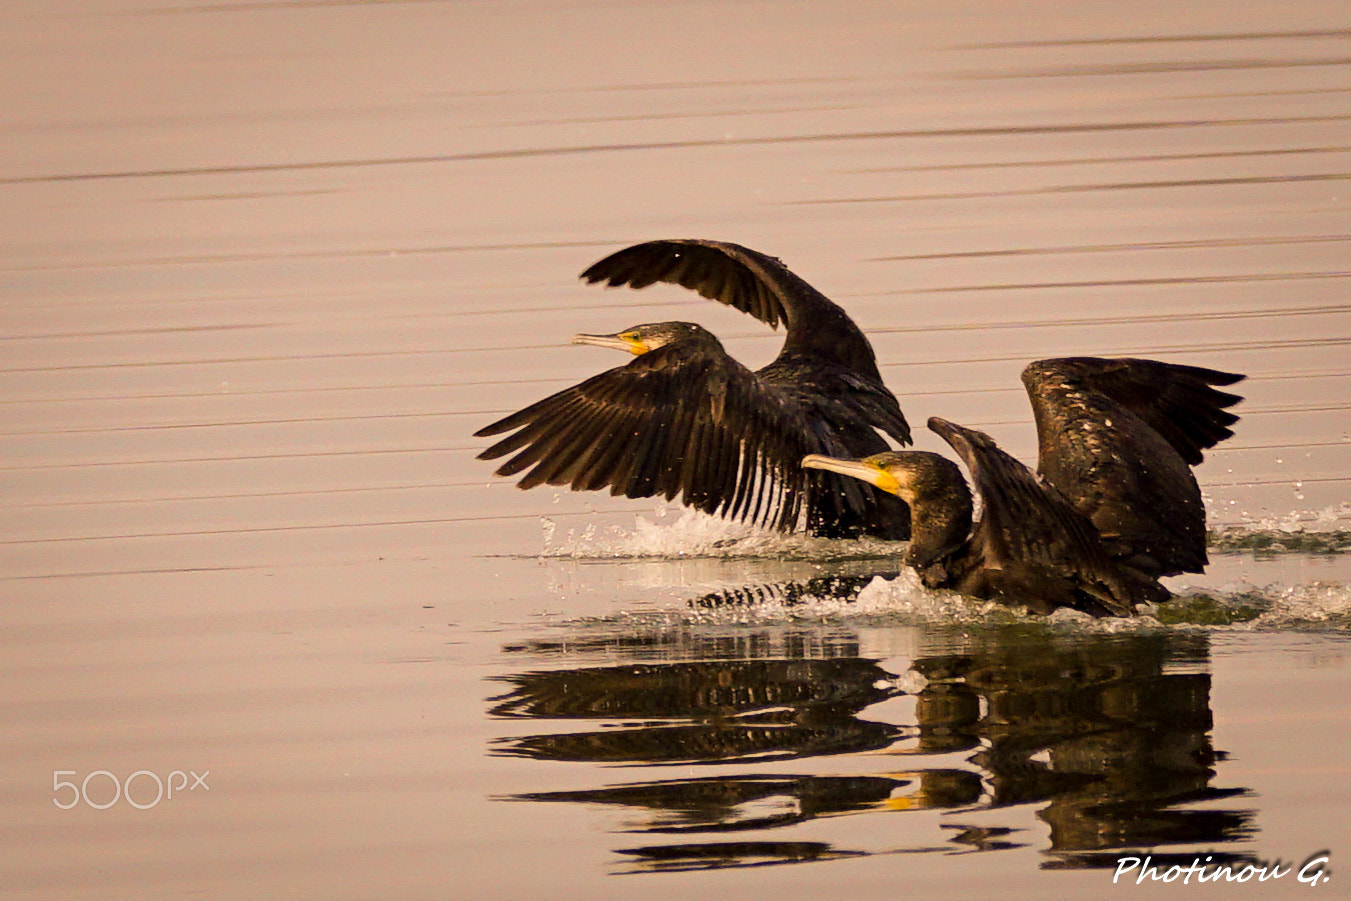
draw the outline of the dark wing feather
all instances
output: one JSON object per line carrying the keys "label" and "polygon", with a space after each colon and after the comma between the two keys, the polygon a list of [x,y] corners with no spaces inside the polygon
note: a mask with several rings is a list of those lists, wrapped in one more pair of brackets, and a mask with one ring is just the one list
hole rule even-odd
{"label": "dark wing feather", "polygon": [[1038,428],[1040,474],[1090,519],[1115,557],[1152,577],[1202,571],[1207,562],[1205,541],[1205,514],[1200,491],[1189,464],[1201,462],[1202,451],[1227,438],[1238,417],[1224,409],[1241,399],[1211,386],[1239,381],[1243,376],[1194,367],[1131,359],[1065,358],[1030,363],[1023,374]]}
{"label": "dark wing feather", "polygon": [[[893,395],[886,388],[835,363],[787,351],[757,374],[796,402],[804,410],[816,453],[834,457],[861,458],[891,449],[878,430],[888,433],[901,445],[912,443],[909,428]],[[859,480],[819,470],[808,471],[808,526],[814,534],[830,537],[853,537],[861,532],[893,541],[910,538],[909,508],[899,497],[877,490]]]}
{"label": "dark wing feather", "polygon": [[1091,524],[1056,492],[1043,485],[1027,467],[998,448],[988,435],[933,417],[927,426],[951,445],[965,463],[983,507],[980,520],[973,529],[970,552],[975,558],[970,572],[1003,595],[1046,611],[1064,605],[1101,613],[1129,616],[1136,603],[1149,597],[1145,584],[1133,585],[1109,557]]}
{"label": "dark wing feather", "polygon": [[519,483],[524,489],[539,484],[569,485],[576,490],[594,490],[609,486],[612,494],[639,497],[683,495],[684,503],[708,513],[727,513],[785,530],[796,525],[803,489],[802,456],[815,452],[801,408],[720,350],[674,343],[634,358],[629,364],[600,374],[478,430],[479,437],[515,431],[477,455],[484,460],[514,454],[497,472],[508,476],[530,469]]}
{"label": "dark wing feather", "polygon": [[811,304],[814,295],[830,303],[789,271],[776,259],[736,244],[696,239],[678,239],[646,242],[626,248],[602,259],[585,270],[581,277],[590,283],[604,282],[611,287],[626,285],[639,290],[658,282],[678,284],[711,299],[736,308],[775,328],[783,321],[791,326],[794,306]]}
{"label": "dark wing feather", "polygon": [[801,278],[776,258],[734,243],[699,239],[670,239],[640,243],[611,254],[586,269],[580,276],[589,283],[643,288],[658,282],[677,284],[742,311],[775,328],[782,322],[788,327],[784,352],[799,351],[835,361],[881,386],[873,349],[859,328],[840,307]]}
{"label": "dark wing feather", "polygon": [[1109,359],[1086,357],[1073,357],[1034,362],[1026,368],[1023,378],[1031,394],[1034,385],[1048,376],[1077,383],[1079,388],[1105,397],[1131,412],[1161,435],[1189,465],[1197,465],[1203,461],[1203,451],[1232,436],[1231,426],[1240,418],[1226,409],[1243,400],[1240,396],[1217,390],[1216,386],[1228,386],[1243,380],[1244,375],[1199,367],[1132,358]]}

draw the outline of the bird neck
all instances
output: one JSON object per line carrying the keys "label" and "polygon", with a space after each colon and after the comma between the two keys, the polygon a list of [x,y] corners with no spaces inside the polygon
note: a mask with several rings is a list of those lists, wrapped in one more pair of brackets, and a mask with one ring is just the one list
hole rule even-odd
{"label": "bird neck", "polygon": [[924,575],[932,573],[937,581],[946,582],[938,575],[948,570],[948,562],[960,554],[968,545],[972,530],[973,503],[969,487],[957,474],[937,485],[928,486],[910,502],[912,519],[911,542],[904,561]]}

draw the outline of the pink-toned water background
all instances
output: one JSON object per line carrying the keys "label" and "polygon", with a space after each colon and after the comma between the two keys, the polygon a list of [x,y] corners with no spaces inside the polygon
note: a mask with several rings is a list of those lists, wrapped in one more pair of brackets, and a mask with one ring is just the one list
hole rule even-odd
{"label": "pink-toned water background", "polygon": [[[720,237],[773,253],[847,308],[872,338],[886,379],[915,424],[934,414],[985,429],[1026,460],[1036,445],[1017,373],[1030,358],[1070,354],[1144,355],[1249,373],[1239,433],[1198,471],[1215,524],[1260,531],[1346,528],[1351,444],[1348,281],[1351,238],[1351,20],[1343,3],[1145,3],[429,2],[7,3],[0,12],[0,348],[0,710],[0,887],[8,897],[687,897],[691,894],[1048,897],[1108,890],[1107,874],[1039,869],[1037,849],[980,855],[885,856],[790,867],[615,876],[616,814],[583,806],[502,803],[500,796],[619,780],[598,764],[541,763],[488,753],[513,728],[488,713],[495,679],[529,667],[503,649],[541,635],[638,608],[669,614],[700,591],[822,572],[829,564],[764,556],[681,559],[678,536],[653,560],[593,539],[653,514],[654,504],[513,488],[476,460],[475,427],[618,361],[567,338],[666,318],[698,319],[752,366],[770,360],[780,340],[753,321],[674,288],[609,292],[580,285],[575,274],[611,249],[653,237]],[[1233,756],[1223,774],[1261,797],[1254,854],[1292,858],[1331,846],[1346,834],[1346,644],[1313,606],[1294,627],[1210,635],[1214,742]],[[150,808],[57,809],[52,773],[210,771],[210,789]],[[1227,555],[1198,586],[1309,593],[1328,583],[1322,614],[1344,612],[1348,569],[1342,557]],[[924,625],[856,623],[843,613],[829,622],[900,668],[929,641]],[[862,816],[832,825],[834,841],[919,828],[897,817]],[[1263,898],[1310,891],[1288,879]]]}

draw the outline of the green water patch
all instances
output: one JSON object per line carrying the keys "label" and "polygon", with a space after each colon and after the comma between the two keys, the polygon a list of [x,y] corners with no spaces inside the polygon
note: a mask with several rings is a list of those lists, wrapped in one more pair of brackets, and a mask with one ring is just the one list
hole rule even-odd
{"label": "green water patch", "polygon": [[1235,595],[1225,596],[1203,593],[1175,597],[1165,603],[1159,604],[1155,616],[1164,625],[1229,625],[1255,620],[1272,607],[1272,600],[1256,592],[1244,592]]}
{"label": "green water patch", "polygon": [[1211,531],[1208,536],[1208,543],[1211,550],[1218,553],[1238,553],[1249,552],[1260,556],[1292,553],[1296,554],[1337,555],[1351,550],[1351,530],[1310,531],[1250,530],[1238,528]]}

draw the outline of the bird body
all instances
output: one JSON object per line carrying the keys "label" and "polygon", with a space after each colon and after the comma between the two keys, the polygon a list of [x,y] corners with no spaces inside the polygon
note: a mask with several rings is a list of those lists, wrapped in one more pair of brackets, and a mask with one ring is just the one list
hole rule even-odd
{"label": "bird body", "polygon": [[523,488],[551,484],[636,498],[660,495],[704,511],[784,529],[794,528],[804,516],[807,531],[832,538],[865,534],[894,539],[909,537],[909,515],[902,501],[850,479],[803,469],[800,461],[810,453],[860,457],[890,449],[881,431],[903,445],[910,442],[909,427],[894,396],[882,383],[871,344],[843,310],[773,258],[735,244],[702,240],[665,240],[634,245],[600,260],[581,275],[587,282],[641,288],[660,281],[678,284],[787,330],[784,347],[774,361],[755,373],[728,355],[717,338],[697,324],[681,322],[643,324],[612,335],[577,335],[574,342],[630,351],[635,358],[478,430],[477,437],[514,432],[478,454],[481,460],[514,454],[496,473],[507,477],[529,470],[518,484]]}
{"label": "bird body", "polygon": [[1139,603],[1160,601],[1170,596],[1158,578],[1183,572],[1201,572],[1206,564],[1204,507],[1191,467],[1202,461],[1203,451],[1228,437],[1238,417],[1226,410],[1242,398],[1215,389],[1242,380],[1242,375],[1148,360],[1077,357],[1038,361],[1023,371],[1038,431],[1039,459],[1037,473],[1007,454],[986,434],[933,416],[927,426],[946,441],[965,463],[983,507],[980,519],[972,524],[972,492],[955,463],[930,452],[888,452],[856,461],[809,456],[803,464],[860,479],[908,500],[912,513],[912,542],[905,559],[927,587],[951,589],[978,598],[994,598],[1045,613],[1065,605],[1099,615],[1129,615]]}

